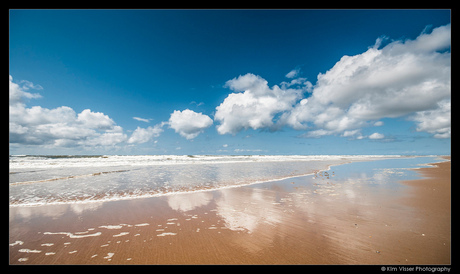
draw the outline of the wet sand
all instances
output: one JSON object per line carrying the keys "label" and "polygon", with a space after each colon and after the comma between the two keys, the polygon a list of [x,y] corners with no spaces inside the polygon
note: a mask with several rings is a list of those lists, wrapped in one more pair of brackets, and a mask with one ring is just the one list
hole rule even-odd
{"label": "wet sand", "polygon": [[[427,178],[421,180],[405,181],[404,184],[411,186],[410,191],[409,198],[404,200],[406,204],[417,209],[417,213],[416,217],[417,225],[420,229],[414,231],[416,237],[420,233],[423,237],[423,241],[416,238],[412,240],[414,243],[413,252],[427,258],[421,263],[430,264],[450,264],[451,244],[451,161],[441,163],[433,164],[434,168],[424,168],[416,171]],[[444,158],[450,160],[450,156]]]}
{"label": "wet sand", "polygon": [[51,205],[35,207],[10,207],[10,264],[380,264],[450,264],[450,161],[436,164],[434,168],[423,168],[416,170],[427,179],[399,182],[389,182],[388,176],[394,176],[393,171],[383,170],[355,175],[345,174],[346,165],[338,166],[312,176],[299,177],[281,181],[227,189],[140,199],[85,204]]}

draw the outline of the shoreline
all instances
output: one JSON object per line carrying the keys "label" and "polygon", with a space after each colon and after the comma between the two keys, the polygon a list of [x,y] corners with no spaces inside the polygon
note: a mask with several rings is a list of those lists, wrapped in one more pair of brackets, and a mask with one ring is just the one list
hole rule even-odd
{"label": "shoreline", "polygon": [[196,190],[184,191],[176,191],[170,192],[149,194],[145,194],[138,196],[124,196],[115,198],[88,200],[81,200],[58,202],[54,202],[43,204],[44,203],[24,204],[9,204],[9,207],[34,207],[56,205],[86,204],[97,203],[112,202],[128,200],[144,199],[174,195],[190,194],[204,192],[209,192],[241,187],[280,181],[301,177],[314,175],[316,173],[329,170],[332,165],[323,170],[318,170],[313,172],[299,175],[295,175],[272,179],[252,182],[240,184],[228,185],[212,188],[205,188]]}
{"label": "shoreline", "polygon": [[[440,200],[425,188],[433,186],[427,180],[434,180],[430,177],[445,175],[450,168],[449,161],[434,164],[438,167],[414,169],[417,173],[430,178],[392,183],[387,182],[392,174],[383,170],[375,174],[368,171],[372,178],[383,178],[381,182],[370,183],[366,176],[362,181],[349,172],[353,164],[334,166],[310,176],[299,176],[286,179],[231,188],[148,198],[84,204],[51,205],[32,207],[10,207],[10,264],[380,264],[450,264],[450,198]],[[450,173],[434,186],[439,195],[450,196]],[[429,204],[422,202],[430,200]]]}
{"label": "shoreline", "polygon": [[[427,156],[413,155],[360,155],[363,157],[372,157],[369,159],[350,159],[347,161],[340,163],[327,165],[326,168],[314,170],[308,173],[286,176],[278,178],[258,180],[239,184],[226,185],[222,186],[192,190],[144,194],[140,195],[127,195],[115,197],[103,198],[80,200],[80,199],[69,201],[54,201],[45,203],[41,202],[21,204],[23,203],[10,203],[8,207],[32,207],[52,205],[80,204],[85,204],[117,201],[149,198],[180,194],[185,194],[212,191],[218,191],[223,189],[241,187],[286,180],[298,177],[310,176],[316,173],[330,170],[334,166],[344,165],[357,162],[376,161],[384,159],[398,159],[424,157],[435,157],[432,155]],[[52,178],[38,181],[30,181],[10,183],[10,186],[25,185],[30,184],[50,182],[63,179],[64,178]],[[122,172],[126,170],[116,171],[103,172],[105,171],[89,174],[67,176],[69,179],[86,177],[108,173]],[[340,157],[356,157],[356,155],[329,155],[327,156]],[[318,157],[322,155],[310,155],[310,157]],[[292,155],[289,157],[295,157],[300,155]]]}
{"label": "shoreline", "polygon": [[431,167],[415,170],[423,177],[417,180],[403,181],[402,184],[410,186],[408,193],[410,199],[403,201],[408,205],[418,209],[417,216],[420,220],[419,222],[420,230],[416,232],[420,234],[424,239],[424,241],[419,241],[414,250],[420,253],[420,250],[424,250],[429,251],[430,257],[425,264],[451,264],[450,255],[451,257],[451,165],[451,156],[442,156],[447,161],[429,164]]}
{"label": "shoreline", "polygon": [[[128,195],[114,198],[114,197],[98,199],[79,200],[67,201],[55,201],[48,203],[36,203],[20,204],[10,203],[8,207],[35,207],[53,205],[89,204],[94,203],[114,202],[118,201],[139,199],[160,197],[172,195],[190,194],[202,192],[215,191],[255,185],[260,184],[276,182],[300,177],[311,176],[319,172],[329,171],[331,167],[349,164],[354,162],[369,161],[375,161],[379,159],[372,159],[370,160],[361,160],[349,161],[341,163],[328,165],[323,169],[318,169],[307,173],[263,180],[259,180],[238,184],[226,185],[222,186],[185,191],[176,191],[160,193],[144,194],[137,196],[132,196]],[[58,180],[63,178],[56,178],[40,181],[25,182],[9,183],[14,186],[19,185],[39,183]],[[71,176],[69,177],[73,178],[91,176],[94,174]],[[386,158],[386,154],[380,157]],[[416,158],[421,156],[412,156]],[[390,155],[389,159],[394,156]],[[374,154],[370,156],[376,157]],[[119,172],[118,170],[113,172]],[[99,173],[105,173],[104,171]]]}

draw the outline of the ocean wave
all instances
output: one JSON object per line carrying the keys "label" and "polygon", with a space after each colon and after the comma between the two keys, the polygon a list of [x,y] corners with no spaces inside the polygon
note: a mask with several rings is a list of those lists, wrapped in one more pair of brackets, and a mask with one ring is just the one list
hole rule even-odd
{"label": "ocean wave", "polygon": [[354,160],[360,160],[390,157],[402,157],[399,155],[133,155],[101,155],[93,156],[84,155],[80,156],[74,155],[54,155],[49,156],[43,155],[23,155],[19,156],[10,156],[9,163],[10,169],[47,168],[78,167],[131,166],[166,165],[189,164],[218,164],[250,162],[274,162],[297,161],[334,160],[341,160],[345,159]]}
{"label": "ocean wave", "polygon": [[[8,185],[13,186],[40,183],[56,181],[61,180],[65,180],[78,178],[82,178],[92,176],[96,176],[113,173],[126,172],[130,170],[115,170],[113,171],[103,171],[94,173],[78,175],[71,175],[62,177],[46,179],[41,180],[29,181],[17,182],[13,182]],[[34,171],[30,171],[28,172],[32,172]],[[18,173],[14,173],[12,174],[16,174]]]}

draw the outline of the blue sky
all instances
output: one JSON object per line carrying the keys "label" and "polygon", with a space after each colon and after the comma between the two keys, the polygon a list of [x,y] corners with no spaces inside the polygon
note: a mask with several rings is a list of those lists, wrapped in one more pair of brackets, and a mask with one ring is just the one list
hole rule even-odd
{"label": "blue sky", "polygon": [[10,10],[10,154],[450,154],[450,10]]}

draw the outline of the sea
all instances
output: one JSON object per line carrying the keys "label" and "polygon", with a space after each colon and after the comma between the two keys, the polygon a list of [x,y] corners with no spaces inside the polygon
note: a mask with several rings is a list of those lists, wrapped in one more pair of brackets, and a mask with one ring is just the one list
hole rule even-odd
{"label": "sea", "polygon": [[392,155],[300,155],[281,156],[277,155],[233,155],[138,155],[134,156],[112,155],[10,155],[9,160],[9,207],[24,206],[36,206],[52,204],[85,203],[151,197],[202,191],[208,191],[276,181],[294,177],[307,176],[326,170],[333,166],[356,162],[417,159],[404,164],[404,168],[413,168],[417,166],[441,160],[435,156],[423,157]]}

